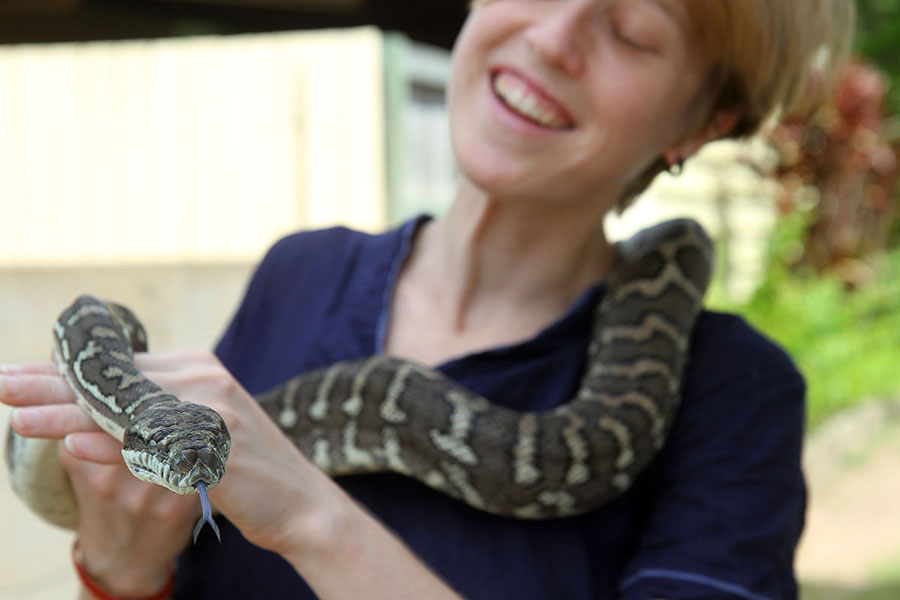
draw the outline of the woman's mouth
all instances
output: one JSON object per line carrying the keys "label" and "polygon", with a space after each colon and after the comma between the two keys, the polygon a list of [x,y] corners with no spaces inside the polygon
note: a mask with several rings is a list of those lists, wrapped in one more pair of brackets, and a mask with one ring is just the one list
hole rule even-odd
{"label": "woman's mouth", "polygon": [[525,119],[540,126],[559,130],[571,128],[574,124],[572,120],[560,105],[546,96],[524,79],[509,71],[504,71],[495,72],[492,77],[492,88],[499,100],[510,110]]}

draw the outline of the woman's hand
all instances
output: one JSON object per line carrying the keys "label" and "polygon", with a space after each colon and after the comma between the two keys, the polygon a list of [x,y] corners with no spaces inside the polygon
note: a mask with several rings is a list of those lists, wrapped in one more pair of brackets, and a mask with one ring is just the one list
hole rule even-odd
{"label": "woman's hand", "polygon": [[255,399],[238,384],[213,354],[206,352],[182,352],[170,354],[143,354],[137,356],[136,366],[152,380],[185,401],[207,405],[217,411],[224,419],[231,435],[232,445],[224,476],[220,484],[209,492],[215,506],[254,544],[281,554],[291,553],[299,545],[310,548],[316,544],[314,532],[322,527],[331,528],[328,506],[332,506],[340,489],[303,456],[259,406]]}
{"label": "woman's hand", "polygon": [[[298,451],[244,389],[229,374],[214,355],[207,352],[184,352],[171,354],[143,354],[136,356],[135,365],[149,378],[184,401],[205,404],[220,413],[231,433],[232,445],[223,480],[209,494],[216,507],[254,544],[283,555],[322,598],[453,598],[457,597],[396,539]],[[196,496],[178,496],[158,486],[139,481],[130,474],[121,459],[119,442],[104,433],[75,404],[71,393],[50,362],[9,366],[0,381],[0,402],[20,407],[14,414],[14,429],[24,436],[65,439],[59,458],[70,473],[81,511],[78,533],[87,571],[111,592],[134,596],[151,595],[163,587],[171,561],[187,543],[200,506]]]}
{"label": "woman's hand", "polygon": [[52,363],[25,363],[5,366],[0,377],[0,401],[18,407],[13,414],[13,427],[20,435],[65,440],[59,447],[59,460],[68,472],[80,511],[80,520],[77,530],[78,545],[76,557],[86,571],[102,588],[115,595],[125,597],[143,597],[152,595],[164,587],[174,558],[186,545],[197,511],[195,499],[176,495],[158,486],[139,481],[129,472],[121,456],[121,443],[102,431],[74,402],[74,397]]}
{"label": "woman's hand", "polygon": [[[104,549],[96,548],[99,554],[119,555],[115,538],[129,544],[152,532],[165,532],[166,543],[138,545],[158,549],[153,561],[166,565],[186,545],[199,505],[196,495],[178,496],[161,487],[138,480],[128,471],[121,456],[121,443],[104,432],[74,402],[74,396],[51,362],[7,365],[0,386],[0,401],[15,406],[13,427],[22,436],[62,439],[59,459],[70,475],[81,512],[79,536],[86,561],[91,562],[96,539],[105,538]],[[321,495],[336,491],[330,480],[306,460],[211,352],[183,352],[168,354],[137,354],[135,364],[146,376],[183,400],[208,405],[222,415],[232,436],[232,449],[221,484],[209,492],[214,503],[251,542],[279,553],[297,543],[286,534],[304,528],[298,520],[309,522],[322,504]]]}

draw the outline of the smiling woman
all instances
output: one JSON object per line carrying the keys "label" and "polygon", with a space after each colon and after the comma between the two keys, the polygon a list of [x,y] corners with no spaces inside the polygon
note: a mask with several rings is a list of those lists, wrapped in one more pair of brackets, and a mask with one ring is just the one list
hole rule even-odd
{"label": "smiling woman", "polygon": [[[451,138],[461,174],[453,205],[439,220],[423,216],[378,236],[339,229],[293,234],[276,244],[261,263],[213,358],[206,354],[140,355],[137,366],[182,400],[210,405],[222,415],[234,441],[225,476],[210,495],[224,517],[222,546],[202,544],[179,555],[175,595],[186,598],[445,598],[570,598],[771,600],[797,598],[792,556],[803,525],[805,490],[800,466],[804,384],[788,356],[737,317],[704,311],[684,336],[670,317],[703,297],[689,266],[704,263],[698,244],[661,244],[650,234],[620,247],[607,242],[602,223],[609,210],[623,207],[662,169],[677,165],[710,140],[750,134],[773,114],[812,111],[846,52],[853,10],[849,0],[496,0],[476,2],[455,46],[448,98]],[[61,454],[81,508],[78,560],[101,587],[131,597],[151,597],[164,583],[191,530],[191,509],[143,487],[123,470],[116,446],[68,408],[69,396],[50,365],[7,366],[0,399],[22,407],[13,422],[22,435],[66,438]],[[606,474],[585,464],[630,465],[639,449],[650,454],[634,477],[613,477],[616,494],[586,513],[547,521],[491,515],[401,476],[381,473],[330,480],[314,468],[342,453],[369,462],[407,457],[398,431],[410,411],[403,402],[414,403],[440,426],[420,427],[440,457],[424,482],[451,486],[459,497],[476,500],[487,487],[500,498],[526,486],[538,506],[566,506],[567,489],[548,484],[554,472],[576,487]],[[250,396],[289,381],[299,373],[376,354],[392,355],[401,366],[372,398],[360,391],[377,375],[362,368],[339,382],[330,374],[313,395],[288,395],[271,420]],[[439,381],[430,368],[478,395],[474,402],[451,392],[428,404],[407,391],[411,371]],[[660,379],[675,398],[677,415],[666,425],[653,416],[660,399],[645,392],[646,382]],[[277,427],[278,415],[307,436],[304,456]],[[685,370],[674,377],[659,358],[659,344],[670,346]],[[638,252],[650,273],[634,281],[627,258]],[[487,415],[501,413],[523,414],[510,429]],[[582,417],[567,400],[598,408],[600,417]],[[356,424],[361,413],[377,421],[365,439]],[[585,441],[596,437],[615,450],[601,455]],[[542,412],[562,420],[553,427],[543,426]],[[623,322],[604,322],[612,305]],[[328,443],[322,428],[341,443]]]}
{"label": "smiling woman", "polygon": [[[621,211],[661,172],[684,161],[705,142],[717,138],[746,136],[756,132],[767,119],[776,115],[804,116],[813,112],[825,99],[847,55],[853,24],[853,5],[848,0],[816,0],[786,3],[775,0],[752,2],[709,2],[705,0],[674,0],[596,1],[570,4],[573,21],[582,24],[577,31],[549,31],[550,41],[560,43],[570,40],[591,48],[582,56],[573,52],[569,57],[599,71],[597,78],[615,84],[621,96],[611,101],[630,107],[648,96],[644,82],[629,90],[626,85],[641,68],[655,79],[660,67],[669,67],[660,75],[678,78],[665,108],[677,107],[677,93],[690,92],[689,101],[680,107],[680,112],[664,119],[668,125],[678,127],[672,142],[687,142],[684,146],[642,161],[628,160],[633,170],[624,172],[629,184],[615,202]],[[493,4],[490,10],[542,14],[558,11],[553,3],[524,0],[475,0],[473,8]],[[527,112],[543,104],[531,99],[525,105],[521,86],[510,85],[508,77],[494,78],[502,98],[508,98],[510,88],[516,89],[517,105]],[[614,65],[604,64],[606,54],[616,58]],[[566,122],[557,118],[553,123],[556,128]],[[618,72],[617,67],[630,71],[625,77]],[[665,111],[655,110],[653,114],[665,116]]]}

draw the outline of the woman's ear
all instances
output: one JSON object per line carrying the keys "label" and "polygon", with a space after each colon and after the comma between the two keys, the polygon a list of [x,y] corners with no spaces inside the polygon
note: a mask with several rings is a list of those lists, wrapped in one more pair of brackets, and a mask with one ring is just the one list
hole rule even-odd
{"label": "woman's ear", "polygon": [[741,118],[741,112],[736,109],[724,109],[716,112],[704,128],[685,142],[676,147],[664,152],[663,156],[667,164],[672,165],[682,163],[695,154],[707,143],[726,137],[735,127]]}

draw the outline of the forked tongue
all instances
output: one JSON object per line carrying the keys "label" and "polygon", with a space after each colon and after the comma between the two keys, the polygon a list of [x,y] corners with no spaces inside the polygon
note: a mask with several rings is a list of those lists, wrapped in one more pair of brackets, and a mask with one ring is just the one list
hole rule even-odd
{"label": "forked tongue", "polygon": [[212,517],[211,508],[207,492],[206,482],[200,481],[195,485],[200,498],[202,510],[202,515],[195,527],[193,533],[193,538],[194,544],[196,544],[199,534],[205,524],[209,524],[221,544],[221,537],[219,529]]}

